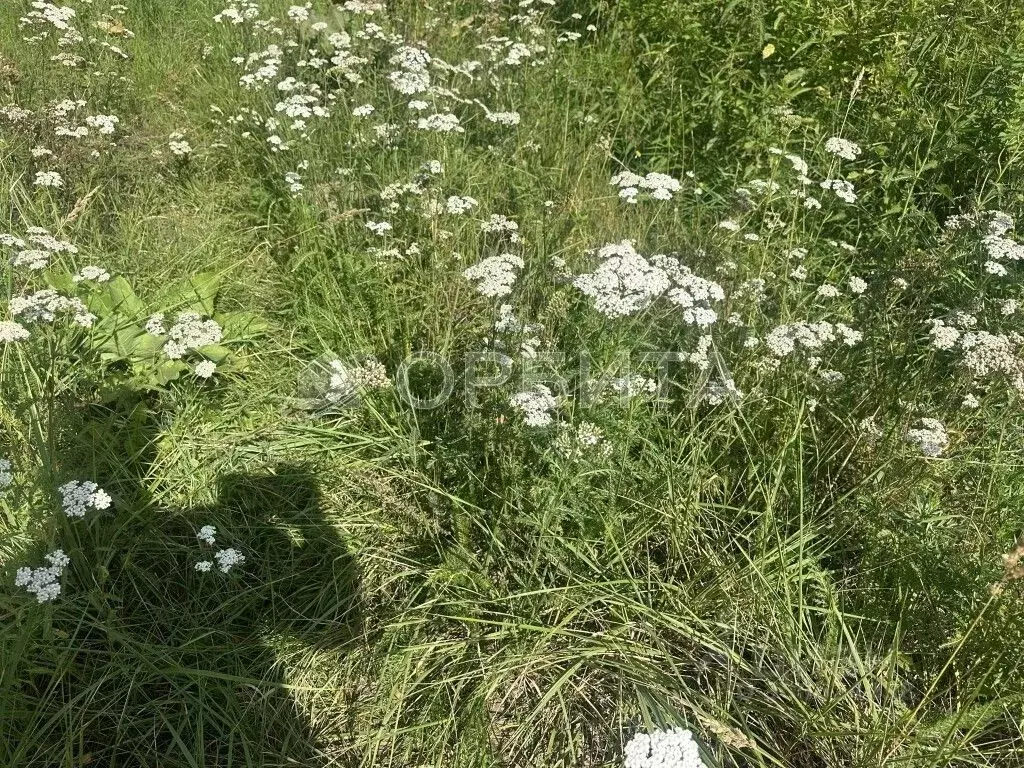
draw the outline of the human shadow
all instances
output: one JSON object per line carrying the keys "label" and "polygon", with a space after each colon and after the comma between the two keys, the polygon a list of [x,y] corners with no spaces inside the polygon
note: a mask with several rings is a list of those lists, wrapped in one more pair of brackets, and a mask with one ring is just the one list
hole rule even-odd
{"label": "human shadow", "polygon": [[[73,560],[65,576],[65,594],[54,604],[51,630],[41,634],[18,675],[16,700],[23,718],[12,717],[7,724],[19,728],[26,744],[62,743],[74,766],[310,766],[343,764],[323,751],[322,734],[293,691],[311,687],[290,682],[288,668],[310,670],[349,650],[361,634],[356,566],[342,535],[325,510],[314,472],[300,464],[279,463],[220,476],[211,505],[180,509],[161,504],[159,485],[152,482],[158,432],[154,417],[140,401],[130,406],[92,406],[70,430],[68,475],[96,481],[114,497],[113,509],[65,525],[62,544]],[[222,573],[214,553],[230,547],[244,554],[245,562]],[[13,748],[18,765],[49,765],[39,754]],[[216,527],[216,544],[204,544],[196,535],[204,524]],[[196,571],[197,562],[213,562],[209,572]],[[45,663],[62,646],[59,663]]]}

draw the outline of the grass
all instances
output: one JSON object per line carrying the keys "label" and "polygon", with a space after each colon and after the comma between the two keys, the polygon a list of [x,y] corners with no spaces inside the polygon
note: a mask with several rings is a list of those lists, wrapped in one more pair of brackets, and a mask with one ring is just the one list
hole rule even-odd
{"label": "grass", "polygon": [[[972,375],[952,352],[932,345],[927,321],[972,312],[979,328],[1013,338],[1018,320],[1000,308],[1021,295],[1014,263],[1002,279],[986,272],[978,232],[942,235],[949,215],[994,208],[1020,214],[1021,10],[1012,3],[876,2],[565,2],[523,22],[517,2],[396,2],[369,18],[314,0],[311,18],[352,34],[362,83],[298,66],[319,44],[312,28],[287,20],[287,2],[258,4],[283,32],[213,22],[222,5],[206,0],[137,4],[129,10],[68,0],[78,13],[80,67],[61,67],[55,39],[29,43],[18,23],[29,2],[0,7],[0,101],[34,111],[19,123],[0,116],[1,229],[22,238],[33,224],[77,245],[42,273],[3,264],[5,320],[8,299],[50,285],[83,297],[98,317],[93,329],[37,324],[26,342],[0,343],[0,457],[12,460],[14,481],[0,496],[0,766],[222,767],[227,766],[616,766],[634,732],[678,724],[692,729],[715,768],[927,768],[1023,766],[1020,582],[1004,562],[1024,530],[1020,401],[1010,375]],[[661,397],[583,397],[588,379],[620,375],[618,360],[697,350],[699,332],[664,301],[621,319],[604,317],[566,278],[595,268],[587,250],[631,238],[641,254],[680,252],[684,265],[724,286],[707,373],[686,362],[668,365]],[[369,20],[449,63],[484,61],[475,76],[434,66],[432,106],[459,114],[465,133],[435,134],[408,128],[410,98],[388,84],[393,43],[355,36]],[[378,358],[394,386],[362,393],[355,408],[310,409],[302,396],[318,358],[353,362]],[[227,328],[222,344],[191,353],[180,371],[141,335],[147,316],[196,306]],[[529,428],[508,401],[535,377],[565,384],[556,421],[600,428],[606,449],[565,448],[561,427]],[[773,362],[762,341],[780,323],[846,322],[865,338]],[[306,141],[275,110],[284,76],[320,83],[332,117],[310,119]],[[78,114],[117,114],[114,136],[58,139],[46,106],[65,97],[88,101]],[[509,298],[481,297],[462,271],[504,250],[522,254],[525,264]],[[71,557],[57,601],[41,604],[14,583],[14,572],[60,547]],[[607,180],[625,170],[667,172],[684,184],[672,202],[622,203]],[[814,184],[821,211],[802,207],[791,167],[771,147],[806,158],[813,179],[848,178],[860,197],[848,206]],[[419,178],[426,197],[472,196],[480,205],[466,216],[424,212],[414,194],[389,211],[380,191]],[[58,485],[91,479],[113,496],[113,508],[73,521],[60,513]],[[511,379],[466,395],[466,362],[483,350],[510,355]],[[273,44],[286,50],[268,86],[245,90],[233,60]],[[212,553],[195,536],[208,523],[247,560],[228,574],[193,569]],[[940,458],[925,458],[905,437],[922,416],[942,420],[950,441]],[[536,46],[524,66],[499,65],[486,47],[503,35]],[[452,365],[452,396],[433,409],[410,406],[445,389],[444,368],[408,360],[427,352]],[[69,276],[86,264],[99,264],[125,283],[84,289]],[[840,164],[822,145],[838,134],[864,147],[858,161]],[[521,242],[480,232],[492,212],[515,219]],[[707,385],[732,376],[744,397],[706,403]],[[495,331],[503,302],[537,330]],[[483,107],[521,113],[517,128],[487,122]],[[169,154],[169,134],[180,131],[195,150],[186,160]],[[779,195],[737,194],[757,178],[782,184]],[[61,189],[33,186],[38,170],[60,171]],[[200,355],[219,362],[212,381],[192,374]],[[114,19],[135,33],[127,39],[94,26]],[[806,359],[846,376],[827,386]],[[271,152],[267,135],[293,137],[290,151]],[[384,219],[395,229],[378,238],[364,224]],[[863,296],[847,290],[851,275],[869,281]],[[841,287],[837,300],[816,293],[823,282]],[[287,172],[299,172],[303,189],[290,193]],[[476,380],[496,371],[480,358]],[[374,125],[398,124],[383,140]]]}

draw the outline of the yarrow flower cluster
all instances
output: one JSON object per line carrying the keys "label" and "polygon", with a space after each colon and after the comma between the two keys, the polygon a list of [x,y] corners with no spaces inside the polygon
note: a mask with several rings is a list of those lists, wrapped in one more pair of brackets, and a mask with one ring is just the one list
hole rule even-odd
{"label": "yarrow flower cluster", "polygon": [[[982,243],[989,258],[988,264],[996,263],[1001,265],[1001,261],[1016,262],[1024,260],[1024,246],[1016,241],[1001,234],[991,233],[983,236]],[[1003,273],[1005,275],[1005,266]]]}
{"label": "yarrow flower cluster", "polygon": [[40,22],[50,24],[55,28],[62,31],[69,29],[76,13],[72,7],[66,6],[58,6],[44,0],[34,0],[31,4],[33,9],[20,19],[20,25],[24,26]]}
{"label": "yarrow flower cluster", "polygon": [[86,125],[94,129],[99,133],[105,135],[110,135],[114,133],[120,121],[118,117],[114,115],[91,115],[85,117],[85,121]]}
{"label": "yarrow flower cluster", "polygon": [[210,360],[203,360],[194,365],[193,372],[196,377],[203,379],[209,379],[213,377],[216,372],[217,367],[216,363]]}
{"label": "yarrow flower cluster", "polygon": [[829,342],[838,340],[847,346],[854,346],[863,339],[863,334],[842,323],[833,324],[829,322],[807,323],[799,322],[795,323],[779,325],[767,334],[764,341],[770,352],[778,358],[782,358],[794,353],[799,348],[814,350],[819,349]]}
{"label": "yarrow flower cluster", "polygon": [[7,489],[13,482],[14,477],[12,470],[12,464],[10,460],[6,459],[0,459],[0,490]]}
{"label": "yarrow flower cluster", "polygon": [[610,185],[619,187],[619,197],[630,203],[636,203],[641,193],[645,193],[650,199],[659,200],[671,200],[675,194],[682,188],[679,180],[665,174],[653,172],[643,176],[627,171],[612,176]]}
{"label": "yarrow flower cluster", "polygon": [[298,195],[305,187],[301,182],[302,176],[296,172],[291,171],[285,173],[284,178],[285,183],[288,185],[290,192],[294,195]]}
{"label": "yarrow flower cluster", "polygon": [[441,133],[464,133],[465,129],[461,126],[459,118],[455,115],[451,113],[437,113],[417,120],[416,125],[419,130]]}
{"label": "yarrow flower cluster", "polygon": [[0,234],[0,246],[12,247],[17,251],[10,261],[14,267],[23,267],[33,270],[41,270],[48,266],[52,255],[60,253],[77,254],[79,250],[72,243],[55,238],[46,228],[32,226],[28,228],[24,240],[9,234]]}
{"label": "yarrow flower cluster", "polygon": [[578,459],[587,454],[594,453],[601,456],[607,456],[611,451],[612,447],[610,443],[604,441],[604,436],[602,430],[594,424],[584,421],[575,426],[567,424],[561,424],[560,429],[553,443],[554,449],[565,458]]}
{"label": "yarrow flower cluster", "polygon": [[212,525],[203,525],[197,533],[197,537],[201,542],[213,546],[216,542],[216,528]]}
{"label": "yarrow flower cluster", "polygon": [[245,557],[239,550],[232,548],[220,549],[215,553],[214,557],[220,570],[224,573],[228,573],[235,565],[241,566],[245,561]]}
{"label": "yarrow flower cluster", "polygon": [[382,236],[386,233],[392,231],[393,227],[388,221],[367,221],[365,224],[366,228],[378,236]]}
{"label": "yarrow flower cluster", "polygon": [[839,137],[832,137],[827,140],[825,144],[826,151],[842,159],[853,161],[861,154],[862,150],[860,146],[853,142]]}
{"label": "yarrow flower cluster", "polygon": [[507,126],[518,126],[521,120],[519,112],[487,112],[486,119],[491,122]]}
{"label": "yarrow flower cluster", "polygon": [[48,554],[43,558],[50,564],[37,568],[22,567],[17,570],[15,578],[15,586],[23,587],[30,593],[35,595],[38,603],[48,602],[56,599],[61,594],[61,586],[59,580],[66,566],[70,564],[70,559],[60,548]]}
{"label": "yarrow flower cluster", "polygon": [[959,346],[963,352],[962,363],[974,377],[983,377],[1001,373],[1009,378],[1012,386],[1019,392],[1024,392],[1024,361],[1020,358],[1015,349],[1023,341],[1017,333],[1010,336],[999,334],[994,334],[984,331],[970,331],[962,334],[959,340]]}
{"label": "yarrow flower cluster", "polygon": [[100,283],[109,281],[111,277],[110,273],[101,267],[94,265],[88,265],[81,268],[77,274],[73,278],[74,283],[88,281]]}
{"label": "yarrow flower cluster", "polygon": [[668,301],[682,308],[685,323],[706,327],[717,321],[717,315],[709,304],[724,299],[724,293],[718,284],[698,276],[672,256],[658,254],[647,259],[636,251],[631,240],[605,245],[592,253],[602,261],[593,272],[579,275],[572,279],[573,286],[594,300],[596,310],[609,317],[620,317],[635,314],[649,307],[655,300],[664,295]]}
{"label": "yarrow flower cluster", "polygon": [[940,421],[932,418],[921,418],[919,428],[909,430],[906,435],[906,441],[917,446],[923,455],[930,457],[940,457],[948,446],[949,438],[944,426]]}
{"label": "yarrow flower cluster", "polygon": [[557,408],[557,400],[547,386],[538,384],[531,389],[512,395],[510,399],[511,406],[522,413],[524,422],[527,426],[536,427],[547,427],[553,422],[552,412]]}
{"label": "yarrow flower cluster", "polygon": [[858,198],[852,183],[841,179],[828,179],[820,182],[820,188],[833,191],[835,195],[847,203],[853,204]]}
{"label": "yarrow flower cluster", "polygon": [[658,389],[658,382],[654,379],[637,374],[634,374],[625,376],[613,378],[609,384],[609,388],[618,395],[624,397],[633,397],[643,395],[651,396],[657,393]]}
{"label": "yarrow flower cluster", "polygon": [[64,186],[64,181],[61,175],[55,171],[40,171],[35,174],[33,185],[39,187],[60,188]]}
{"label": "yarrow flower cluster", "polygon": [[329,404],[339,404],[350,400],[356,396],[360,390],[378,390],[390,388],[392,384],[385,367],[378,359],[370,357],[359,365],[350,366],[338,359],[331,360],[328,364],[328,376],[322,398]]}
{"label": "yarrow flower cluster", "polygon": [[518,233],[519,227],[518,223],[501,214],[492,214],[487,221],[481,222],[481,231],[485,233],[494,234],[507,234],[510,242],[516,243],[520,241],[520,237]]}
{"label": "yarrow flower cluster", "polygon": [[89,509],[100,510],[109,508],[112,502],[112,498],[93,481],[69,481],[58,488],[61,497],[62,510],[67,517],[78,518],[84,517]]}
{"label": "yarrow flower cluster", "polygon": [[672,285],[665,296],[668,301],[683,309],[683,319],[685,323],[702,327],[710,326],[716,322],[717,314],[709,305],[724,300],[724,291],[718,283],[708,280],[697,275],[673,256],[657,254],[650,257],[650,262],[666,274]]}
{"label": "yarrow flower cluster", "polygon": [[650,734],[636,733],[625,746],[624,755],[624,768],[708,768],[700,756],[699,747],[691,731],[678,727],[654,731]]}
{"label": "yarrow flower cluster", "polygon": [[[235,565],[242,565],[245,561],[245,556],[238,550],[234,548],[224,548],[214,553],[214,561],[208,560],[202,560],[195,563],[194,568],[197,572],[205,573],[211,571],[215,561],[220,571],[227,574]],[[201,543],[211,546],[215,546],[217,530],[215,526],[207,524],[201,527],[196,536]]]}
{"label": "yarrow flower cluster", "polygon": [[670,288],[671,283],[667,274],[636,251],[631,240],[608,244],[593,252],[602,261],[594,272],[579,275],[573,279],[573,285],[583,293],[594,300],[597,311],[609,317],[620,317],[635,314],[645,309]]}
{"label": "yarrow flower cluster", "polygon": [[523,259],[513,254],[505,253],[499,255],[486,258],[480,262],[466,269],[463,274],[466,279],[476,283],[477,290],[483,295],[489,297],[499,297],[509,295],[518,277],[518,271],[524,267]]}
{"label": "yarrow flower cluster", "polygon": [[389,63],[399,68],[389,74],[388,78],[393,88],[403,95],[413,95],[430,90],[431,80],[428,68],[431,62],[431,58],[428,52],[424,49],[412,46],[402,46],[389,58]]}
{"label": "yarrow flower cluster", "polygon": [[90,313],[82,301],[76,297],[66,297],[49,288],[28,295],[13,297],[9,303],[9,310],[13,316],[27,323],[49,323],[54,321],[59,314],[70,314],[73,323],[82,327],[91,327],[96,320],[96,316]]}
{"label": "yarrow flower cluster", "polygon": [[29,330],[19,323],[12,321],[0,321],[0,343],[13,343],[27,339],[30,335]]}
{"label": "yarrow flower cluster", "polygon": [[168,148],[172,155],[181,158],[185,158],[192,154],[194,150],[190,143],[186,141],[184,135],[178,132],[170,134],[169,139]]}
{"label": "yarrow flower cluster", "polygon": [[960,330],[952,325],[948,325],[941,319],[935,318],[930,320],[931,328],[929,332],[932,340],[932,344],[936,349],[945,350],[953,349],[957,344],[960,338],[961,334]]}
{"label": "yarrow flower cluster", "polygon": [[737,386],[735,382],[732,378],[725,378],[718,381],[709,382],[703,396],[704,401],[710,405],[715,406],[720,405],[727,400],[737,401],[743,398],[744,394]]}
{"label": "yarrow flower cluster", "polygon": [[[948,351],[959,349],[962,355],[960,361],[973,377],[980,378],[1000,373],[1008,377],[1012,386],[1019,391],[1024,392],[1024,361],[1017,352],[1024,340],[1019,334],[995,334],[982,330],[974,330],[978,320],[967,313],[957,313],[950,323],[938,318],[931,319],[929,333],[933,347],[939,350]],[[1005,302],[1000,309],[1003,314],[1007,314]],[[1011,305],[1009,315],[1016,311],[1016,306]]]}
{"label": "yarrow flower cluster", "polygon": [[224,335],[220,325],[213,319],[204,320],[199,313],[192,311],[180,312],[173,325],[167,330],[164,325],[165,317],[162,312],[151,316],[145,325],[146,331],[155,336],[167,336],[163,346],[164,355],[171,360],[181,359],[191,350],[197,350],[205,346],[219,343]]}
{"label": "yarrow flower cluster", "polygon": [[461,215],[477,207],[478,201],[471,197],[449,196],[446,201],[445,208],[448,213],[454,215]]}

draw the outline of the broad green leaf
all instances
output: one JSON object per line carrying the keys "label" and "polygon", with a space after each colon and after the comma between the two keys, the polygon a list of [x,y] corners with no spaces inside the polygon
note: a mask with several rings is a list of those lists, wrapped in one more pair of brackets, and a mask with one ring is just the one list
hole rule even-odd
{"label": "broad green leaf", "polygon": [[130,284],[122,277],[116,277],[107,283],[105,292],[108,298],[113,311],[132,316],[142,315],[146,308],[136,295]]}
{"label": "broad green leaf", "polygon": [[64,270],[51,268],[44,271],[43,277],[48,286],[61,293],[66,294],[74,293],[75,285],[72,274]]}
{"label": "broad green leaf", "polygon": [[214,314],[215,299],[219,290],[220,282],[220,277],[212,273],[201,273],[194,276],[174,283],[166,289],[162,297],[161,306],[168,310],[184,310],[189,309],[210,316]]}
{"label": "broad green leaf", "polygon": [[176,360],[170,360],[162,363],[155,368],[155,379],[161,385],[165,385],[178,379],[182,373],[188,370],[187,364]]}
{"label": "broad green leaf", "polygon": [[155,358],[159,356],[166,340],[148,333],[143,333],[137,336],[127,345],[129,354],[133,357],[140,358]]}
{"label": "broad green leaf", "polygon": [[217,318],[223,329],[225,339],[235,341],[249,339],[267,332],[268,324],[258,313],[249,311],[227,312]]}
{"label": "broad green leaf", "polygon": [[196,350],[207,359],[215,363],[219,363],[231,354],[231,350],[223,345],[218,345],[214,344],[201,347]]}

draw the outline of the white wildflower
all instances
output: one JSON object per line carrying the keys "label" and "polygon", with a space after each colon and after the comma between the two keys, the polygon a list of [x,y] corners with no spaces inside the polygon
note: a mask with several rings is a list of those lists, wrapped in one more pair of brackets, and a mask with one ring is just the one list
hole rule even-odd
{"label": "white wildflower", "polygon": [[41,187],[60,188],[64,186],[64,181],[60,174],[54,171],[40,171],[35,174],[33,185]]}
{"label": "white wildflower", "polygon": [[284,176],[285,183],[288,185],[290,192],[295,196],[305,188],[301,181],[301,176],[296,172],[286,172]]}
{"label": "white wildflower", "polygon": [[855,143],[843,138],[833,137],[826,141],[825,146],[826,151],[845,160],[855,160],[862,152],[861,147]]}
{"label": "white wildflower", "polygon": [[735,401],[743,398],[744,394],[737,386],[732,378],[725,378],[721,380],[712,382],[707,385],[703,398],[709,405],[715,406],[720,405],[727,400],[731,400]]}
{"label": "white wildflower", "polygon": [[11,321],[0,321],[0,343],[11,343],[21,341],[29,338],[30,332],[24,326],[17,322]]}
{"label": "white wildflower", "polygon": [[819,350],[828,342],[839,341],[848,346],[854,346],[863,339],[863,334],[841,323],[833,324],[829,322],[807,323],[799,322],[780,325],[771,330],[765,337],[764,342],[774,356],[781,358],[793,354],[797,349]]}
{"label": "white wildflower", "polygon": [[524,267],[523,259],[512,254],[505,253],[499,255],[486,258],[480,262],[466,269],[463,274],[469,280],[476,283],[477,290],[483,295],[489,297],[497,297],[509,295],[518,276],[518,271]]}
{"label": "white wildflower", "polygon": [[209,379],[214,376],[217,366],[213,361],[207,360],[203,360],[195,365],[193,371],[196,376],[203,379]]}
{"label": "white wildflower", "polygon": [[149,317],[144,327],[147,332],[154,336],[158,336],[166,334],[167,330],[164,323],[165,319],[164,313],[155,313]]}
{"label": "white wildflower", "polygon": [[940,456],[948,446],[949,439],[944,426],[940,421],[930,418],[921,418],[920,427],[907,431],[906,441],[917,446],[924,456],[935,457]]}
{"label": "white wildflower", "polygon": [[819,183],[822,189],[832,190],[836,196],[848,203],[854,203],[858,198],[851,183],[845,180],[839,179],[828,179]]}
{"label": "white wildflower", "polygon": [[310,11],[312,7],[312,3],[308,3],[302,6],[293,5],[289,7],[287,11],[287,16],[296,24],[304,22],[308,20],[310,16]]}
{"label": "white wildflower", "polygon": [[620,187],[619,196],[630,202],[635,202],[641,193],[646,193],[651,199],[660,200],[671,200],[676,192],[682,188],[678,180],[666,174],[653,172],[643,176],[628,171],[624,171],[613,176],[610,181],[610,185]]}
{"label": "white wildflower", "polygon": [[108,135],[113,134],[120,121],[118,117],[114,115],[91,115],[84,118],[86,125],[95,129],[101,134]]}
{"label": "white wildflower", "polygon": [[517,393],[511,396],[510,403],[514,408],[522,413],[525,425],[533,427],[544,427],[550,425],[553,421],[552,411],[557,407],[557,401],[547,386],[538,384],[529,390]]}
{"label": "white wildflower", "polygon": [[83,327],[91,327],[97,317],[90,313],[82,301],[76,297],[68,297],[62,296],[52,289],[45,289],[31,294],[13,297],[9,302],[9,310],[12,316],[20,319],[25,323],[46,323],[53,322],[59,314],[70,314],[73,323]]}
{"label": "white wildflower", "polygon": [[417,120],[417,128],[421,130],[443,133],[464,133],[465,129],[460,124],[459,118],[455,115],[450,113],[443,113],[441,114],[434,114],[422,119]]}
{"label": "white wildflower", "polygon": [[176,321],[167,331],[167,338],[164,344],[163,351],[166,357],[170,359],[181,359],[188,351],[219,343],[224,335],[221,326],[213,319],[203,319],[199,313],[192,311],[187,311],[178,314]]}
{"label": "white wildflower", "polygon": [[489,219],[481,224],[481,231],[487,233],[507,233],[511,242],[518,242],[520,238],[518,233],[519,227],[518,223],[500,214],[492,214]]}
{"label": "white wildflower", "polygon": [[93,265],[89,265],[82,268],[73,278],[73,282],[91,281],[100,283],[109,281],[111,276],[109,272],[98,266]]}
{"label": "white wildflower", "polygon": [[234,566],[244,564],[245,560],[245,556],[240,552],[233,548],[221,549],[215,553],[214,557],[220,570],[225,573],[229,572]]}
{"label": "white wildflower", "polygon": [[611,445],[604,442],[604,435],[600,428],[589,422],[582,422],[574,427],[568,424],[561,424],[553,444],[554,449],[565,458],[577,459],[588,453],[595,453],[599,455],[606,455],[610,453]]}
{"label": "white wildflower", "polygon": [[960,339],[961,333],[956,327],[948,325],[943,321],[939,319],[930,319],[931,328],[929,332],[932,338],[932,344],[936,349],[947,350],[954,348]]}
{"label": "white wildflower", "polygon": [[510,112],[487,112],[486,119],[491,122],[507,126],[517,126],[520,122],[520,113],[512,111]]}
{"label": "white wildflower", "polygon": [[625,376],[613,378],[609,384],[611,390],[624,397],[630,397],[644,395],[654,395],[658,389],[658,384],[654,379],[637,374],[634,374]]}
{"label": "white wildflower", "polygon": [[883,430],[877,424],[873,417],[868,417],[861,420],[858,425],[865,442],[869,445],[876,445],[882,438],[884,434]]}
{"label": "white wildflower", "polygon": [[69,481],[58,488],[61,498],[62,510],[67,517],[84,517],[89,509],[100,510],[110,508],[112,498],[95,483],[91,481]]}
{"label": "white wildflower", "polygon": [[700,756],[699,748],[690,731],[679,727],[663,730],[657,730],[649,734],[636,733],[625,746],[624,755],[624,768],[708,768]]}
{"label": "white wildflower", "polygon": [[70,563],[70,559],[62,550],[58,549],[44,556],[49,565],[36,568],[22,567],[17,570],[15,578],[15,586],[23,587],[29,592],[36,596],[37,602],[42,603],[52,601],[61,594],[61,587],[59,580],[64,570]]}
{"label": "white wildflower", "polygon": [[216,528],[212,525],[203,525],[197,534],[197,538],[202,542],[211,545],[215,545]]}
{"label": "white wildflower", "polygon": [[366,228],[378,236],[382,236],[387,232],[392,231],[393,227],[388,221],[381,221],[377,222],[372,220],[365,223]]}
{"label": "white wildflower", "polygon": [[175,132],[170,135],[168,147],[170,152],[177,157],[186,157],[192,154],[194,150],[190,143],[186,141],[183,134]]}

